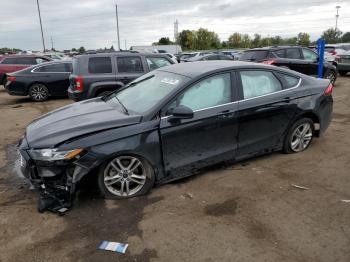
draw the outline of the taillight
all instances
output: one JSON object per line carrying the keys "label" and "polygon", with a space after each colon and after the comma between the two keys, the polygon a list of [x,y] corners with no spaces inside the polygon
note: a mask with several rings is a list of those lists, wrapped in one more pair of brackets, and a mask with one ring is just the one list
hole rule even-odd
{"label": "taillight", "polygon": [[273,60],[265,60],[260,63],[271,65],[275,63],[277,61]]}
{"label": "taillight", "polygon": [[14,76],[7,76],[7,80],[12,82],[16,80],[16,77]]}
{"label": "taillight", "polygon": [[324,95],[327,96],[328,96],[332,94],[333,89],[333,85],[330,83],[326,89],[325,88]]}
{"label": "taillight", "polygon": [[81,76],[77,76],[75,79],[75,90],[81,92],[83,91],[83,77]]}
{"label": "taillight", "polygon": [[332,55],[336,55],[338,53],[336,51],[335,51],[328,52]]}

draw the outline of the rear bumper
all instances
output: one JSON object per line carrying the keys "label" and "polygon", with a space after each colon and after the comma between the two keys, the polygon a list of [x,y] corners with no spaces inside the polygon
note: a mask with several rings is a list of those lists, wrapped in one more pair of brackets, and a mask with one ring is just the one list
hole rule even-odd
{"label": "rear bumper", "polygon": [[333,100],[332,96],[327,96],[326,98],[321,101],[318,112],[320,117],[320,125],[319,136],[322,136],[325,132],[329,126],[331,122],[332,118],[333,106]]}
{"label": "rear bumper", "polygon": [[84,94],[85,93],[73,91],[71,87],[71,85],[68,89],[68,97],[74,101],[81,101],[85,99]]}

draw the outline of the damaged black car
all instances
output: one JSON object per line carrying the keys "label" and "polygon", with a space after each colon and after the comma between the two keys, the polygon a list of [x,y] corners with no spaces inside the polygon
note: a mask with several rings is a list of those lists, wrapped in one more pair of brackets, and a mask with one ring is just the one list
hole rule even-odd
{"label": "damaged black car", "polygon": [[28,126],[24,135],[19,144],[22,172],[41,192],[39,210],[64,211],[72,205],[78,183],[86,176],[95,176],[99,189],[105,198],[122,199],[145,194],[156,184],[161,184],[190,175],[204,167],[224,161],[236,161],[275,151],[283,151],[287,153],[296,153],[305,150],[311,143],[313,138],[322,135],[330,124],[333,104],[332,95],[332,86],[328,80],[317,79],[286,69],[266,65],[242,62],[222,61],[208,61],[180,64],[166,67],[153,71],[137,79],[124,88],[106,96],[75,103],[58,109],[37,119]]}

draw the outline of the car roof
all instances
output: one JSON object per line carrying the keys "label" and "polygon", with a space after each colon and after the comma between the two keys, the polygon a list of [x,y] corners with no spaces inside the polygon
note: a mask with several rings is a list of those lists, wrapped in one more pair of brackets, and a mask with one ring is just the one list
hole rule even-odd
{"label": "car roof", "polygon": [[43,57],[44,55],[26,54],[10,54],[6,55],[2,55],[3,58],[7,58],[9,57],[13,58],[20,57],[18,58],[25,57]]}
{"label": "car roof", "polygon": [[267,65],[256,63],[247,62],[239,61],[232,61],[216,60],[218,61],[212,60],[214,61],[200,61],[184,63],[175,64],[170,66],[162,67],[156,71],[161,71],[173,73],[181,75],[192,78],[205,74],[216,71],[228,69],[249,68],[270,68],[272,67]]}
{"label": "car roof", "polygon": [[85,54],[76,56],[77,58],[82,57],[90,57],[113,56],[156,56],[163,57],[167,55],[160,53],[143,53],[133,52],[124,51],[120,52],[103,53]]}
{"label": "car roof", "polygon": [[286,48],[299,48],[302,46],[285,45],[283,46],[270,46],[258,48],[249,49],[244,51],[244,52],[249,51],[265,51],[274,50]]}

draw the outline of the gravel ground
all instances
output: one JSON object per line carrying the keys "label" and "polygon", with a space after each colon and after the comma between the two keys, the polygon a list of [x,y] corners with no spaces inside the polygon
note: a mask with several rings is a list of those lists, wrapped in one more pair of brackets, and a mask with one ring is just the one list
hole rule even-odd
{"label": "gravel ground", "polygon": [[[332,124],[323,138],[314,140],[309,150],[298,154],[288,155],[276,153],[228,166],[212,168],[204,173],[166,185],[154,188],[150,195],[123,201],[102,200],[98,195],[87,191],[79,195],[75,207],[62,217],[49,213],[41,214],[37,212],[37,192],[30,190],[24,179],[16,175],[16,143],[25,130],[25,126],[35,118],[58,107],[71,103],[68,99],[50,100],[44,103],[33,103],[27,98],[10,96],[0,88],[0,228],[0,261],[192,261],[265,261],[350,262],[350,204],[340,200],[350,199],[350,77],[339,77],[334,92],[334,112]],[[130,243],[125,255],[96,249],[102,240]],[[308,187],[307,191],[295,188],[293,184]]]}

